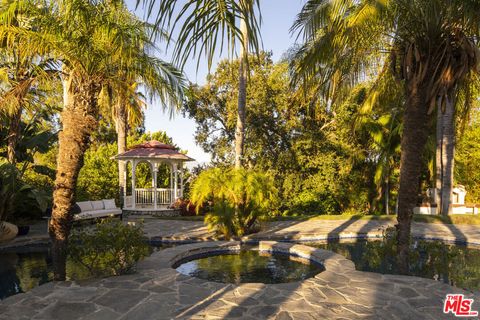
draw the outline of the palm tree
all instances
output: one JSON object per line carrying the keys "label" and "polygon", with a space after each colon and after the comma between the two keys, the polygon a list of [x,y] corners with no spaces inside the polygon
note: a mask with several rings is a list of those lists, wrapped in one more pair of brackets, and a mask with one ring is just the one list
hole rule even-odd
{"label": "palm tree", "polygon": [[[185,87],[185,81],[182,74],[176,67],[169,63],[149,55],[149,51],[155,49],[154,42],[166,39],[166,34],[147,23],[143,23],[144,31],[140,49],[135,66],[119,66],[117,79],[107,84],[102,91],[107,93],[107,99],[104,99],[107,105],[111,108],[117,136],[117,151],[119,154],[125,152],[127,147],[127,137],[128,127],[134,127],[139,125],[143,120],[142,116],[143,114],[142,110],[146,105],[146,99],[159,98],[164,110],[168,107],[170,108],[170,115],[172,115],[175,108],[180,108],[183,98],[183,87]],[[119,164],[119,185],[120,197],[122,197],[126,187],[122,178],[126,172],[126,165],[122,160]],[[137,90],[141,84],[147,95],[146,96]],[[149,37],[153,35],[154,38]]]}
{"label": "palm tree", "polygon": [[[39,62],[36,60],[37,50],[29,51],[22,50],[24,44],[22,38],[16,37],[7,40],[4,33],[0,38],[0,78],[4,81],[0,88],[0,113],[8,117],[7,156],[7,160],[14,165],[17,161],[16,148],[20,135],[22,115],[26,109],[37,109],[39,103],[38,99],[46,85],[59,75],[51,61],[47,59]],[[35,22],[34,19],[24,19],[29,15],[38,10],[34,7],[30,6],[28,1],[14,1],[8,0],[0,4],[0,30],[5,30],[8,28],[21,27],[26,33],[31,32]]]}
{"label": "palm tree", "polygon": [[[258,52],[259,42],[259,24],[255,12],[255,7],[259,8],[259,0],[243,0],[239,1],[231,0],[201,0],[189,1],[181,6],[177,0],[165,0],[160,2],[157,18],[162,27],[172,24],[172,31],[181,24],[174,52],[174,58],[183,66],[190,56],[198,55],[199,62],[202,55],[206,56],[209,70],[214,56],[217,51],[222,52],[225,43],[231,53],[235,48],[235,40],[240,42],[239,90],[235,139],[235,168],[241,168],[244,156],[245,125],[246,111],[246,83],[248,75],[248,50],[252,49]],[[157,0],[144,0],[150,9]],[[236,24],[239,19],[240,27]],[[175,17],[174,12],[179,12]]]}
{"label": "palm tree", "polygon": [[76,4],[81,9],[70,12],[70,6],[60,11],[59,18],[64,21],[68,19],[72,24],[65,35],[64,42],[74,44],[85,39],[85,35],[94,34],[85,44],[87,51],[77,44],[71,49],[76,53],[72,60],[69,56],[64,61],[64,71],[67,75],[64,80],[65,104],[62,114],[63,131],[59,139],[59,151],[54,196],[54,206],[50,228],[54,252],[59,255],[55,276],[61,279],[65,278],[65,262],[64,251],[72,217],[70,213],[73,202],[76,180],[83,161],[83,155],[88,145],[89,136],[95,128],[98,109],[98,97],[103,85],[119,82],[124,85],[120,70],[126,70],[127,74],[141,75],[142,79],[155,79],[157,86],[156,91],[165,103],[177,100],[183,89],[183,82],[180,73],[169,65],[149,55],[148,51],[151,46],[144,29],[144,23],[136,19],[126,10],[118,7],[80,1]]}
{"label": "palm tree", "polygon": [[77,178],[83,162],[83,156],[89,145],[91,133],[96,129],[99,110],[98,99],[103,88],[108,84],[122,81],[118,69],[128,68],[129,72],[149,70],[163,76],[161,82],[166,85],[162,90],[165,99],[169,99],[183,91],[178,72],[173,72],[168,68],[158,70],[162,63],[154,63],[155,67],[145,67],[158,59],[148,56],[150,42],[146,42],[144,23],[135,19],[127,10],[119,8],[114,1],[101,2],[97,1],[69,0],[42,5],[40,9],[41,13],[35,34],[26,34],[23,28],[11,28],[8,33],[28,38],[27,45],[22,49],[42,48],[41,57],[54,57],[61,63],[64,98],[64,106],[60,116],[62,129],[59,135],[59,149],[57,161],[57,171],[54,189],[54,204],[49,230],[52,241],[52,254],[54,269],[54,280],[65,280],[65,252],[72,221],[71,209],[74,203]]}
{"label": "palm tree", "polygon": [[411,221],[414,208],[418,202],[420,176],[422,168],[422,157],[427,139],[429,118],[438,102],[442,105],[454,99],[461,84],[476,67],[480,57],[474,39],[480,35],[478,12],[480,5],[477,1],[449,0],[389,0],[367,1],[336,0],[330,1],[308,0],[292,28],[303,34],[305,43],[300,49],[294,67],[297,81],[312,85],[316,81],[320,81],[322,86],[335,86],[348,85],[369,77],[381,77],[382,73],[375,72],[375,67],[381,64],[389,66],[389,72],[404,84],[405,101],[401,145],[401,165],[398,205],[397,226],[399,267],[404,273],[408,272],[408,259]]}
{"label": "palm tree", "polygon": [[456,138],[456,131],[457,133],[456,123],[464,124],[468,119],[471,107],[477,99],[478,95],[474,87],[478,85],[478,73],[470,73],[467,78],[458,87],[458,94],[452,98],[438,101],[436,123],[436,130],[435,135],[436,139],[435,162],[435,188],[434,201],[437,206],[437,213],[446,216],[452,213],[452,202],[454,179],[454,170]]}
{"label": "palm tree", "polygon": [[[133,83],[125,81],[125,86],[122,86],[116,90],[114,89],[114,95],[112,105],[113,117],[115,124],[115,128],[117,135],[117,153],[120,154],[126,152],[127,146],[127,139],[129,123],[129,119],[134,125],[138,123],[139,117],[129,116],[129,112],[132,115],[137,115],[142,112],[145,105],[144,101],[141,98],[141,94],[136,91],[137,83]],[[123,184],[126,179],[122,178],[126,175],[126,163],[120,160],[118,164],[119,176],[119,191],[121,202],[122,204],[124,200],[123,198],[127,186]]]}

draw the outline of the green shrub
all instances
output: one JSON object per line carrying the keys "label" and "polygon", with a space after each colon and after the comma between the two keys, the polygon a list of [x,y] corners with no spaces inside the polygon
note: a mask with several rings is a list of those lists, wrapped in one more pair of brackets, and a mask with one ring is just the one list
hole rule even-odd
{"label": "green shrub", "polygon": [[21,175],[18,169],[13,165],[6,162],[0,161],[0,221],[11,220],[16,221],[25,216],[31,211],[45,212],[50,199],[47,194],[27,184],[21,179]]}
{"label": "green shrub", "polygon": [[202,172],[194,182],[191,191],[191,201],[196,207],[198,212],[199,208],[204,206],[206,211],[205,221],[210,230],[214,231],[228,239],[234,236],[242,236],[253,231],[257,221],[273,214],[273,206],[277,204],[277,191],[271,178],[264,174],[255,171],[242,169],[226,169],[214,168]]}
{"label": "green shrub", "polygon": [[135,226],[127,225],[120,221],[116,221],[109,219],[105,219],[94,227],[85,227],[74,230],[69,241],[69,256],[73,261],[82,265],[94,276],[98,276],[119,275],[133,272],[137,262],[143,258],[149,255],[149,247],[145,240],[141,226]]}

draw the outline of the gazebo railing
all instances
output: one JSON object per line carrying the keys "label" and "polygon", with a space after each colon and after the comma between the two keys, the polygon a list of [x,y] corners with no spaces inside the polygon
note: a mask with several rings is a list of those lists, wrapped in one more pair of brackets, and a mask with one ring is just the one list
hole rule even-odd
{"label": "gazebo railing", "polygon": [[[139,208],[146,207],[153,207],[155,204],[155,190],[152,188],[143,188],[141,189],[135,189],[135,207]],[[173,203],[174,195],[174,189],[164,188],[156,188],[157,196],[156,200],[157,206],[161,206],[170,205]],[[132,196],[126,196],[126,207],[132,207]],[[181,190],[177,190],[177,198],[181,197]]]}

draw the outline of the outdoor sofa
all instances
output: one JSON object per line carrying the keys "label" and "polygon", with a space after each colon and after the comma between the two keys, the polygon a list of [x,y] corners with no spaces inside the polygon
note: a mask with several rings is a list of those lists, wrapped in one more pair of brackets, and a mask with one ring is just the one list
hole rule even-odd
{"label": "outdoor sofa", "polygon": [[[87,201],[77,202],[72,209],[74,222],[77,222],[85,220],[102,218],[111,217],[120,217],[122,220],[122,210],[116,206],[114,199],[105,199],[103,200],[91,201]],[[47,219],[47,230],[51,216],[51,210],[49,216],[44,216],[45,219]]]}
{"label": "outdoor sofa", "polygon": [[107,217],[122,216],[122,210],[116,206],[114,199],[104,199],[106,200],[91,201],[87,201],[77,202],[74,208],[74,221],[77,221],[89,219],[93,219]]}

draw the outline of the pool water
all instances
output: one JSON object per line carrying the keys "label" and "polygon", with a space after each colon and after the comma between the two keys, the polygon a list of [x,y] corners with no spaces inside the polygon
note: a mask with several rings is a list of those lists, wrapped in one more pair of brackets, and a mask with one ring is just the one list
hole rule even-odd
{"label": "pool water", "polygon": [[[446,244],[439,241],[429,241],[413,240],[410,261],[410,275],[436,280],[461,288],[472,291],[480,290],[480,248]],[[333,251],[353,261],[357,270],[381,273],[386,274],[399,274],[396,261],[396,250],[393,240],[369,241],[361,240],[349,243],[341,242],[337,242],[303,243],[307,245]]]}
{"label": "pool water", "polygon": [[303,280],[312,277],[321,272],[324,271],[324,267],[310,261],[286,254],[269,254],[260,252],[257,250],[248,249],[237,252],[233,252],[211,255],[182,263],[175,269],[180,273],[210,281],[239,284],[240,283],[283,283]]}
{"label": "pool water", "polygon": [[[51,265],[51,260],[47,249],[42,252],[22,253],[0,253],[0,299],[19,293],[28,291],[35,287],[50,281],[53,279],[53,273]],[[67,261],[67,269],[68,279],[84,279],[88,277],[88,273],[83,269],[70,261]]]}
{"label": "pool water", "polygon": [[[48,246],[34,248],[30,251],[23,250],[19,252],[0,252],[0,300],[4,299],[9,296],[19,293],[28,291],[42,284],[52,281],[53,277],[53,268]],[[81,280],[88,279],[90,276],[86,269],[82,266],[67,259],[67,264],[66,268],[67,274],[67,280]],[[152,252],[164,249],[172,245],[161,245],[152,247]]]}

